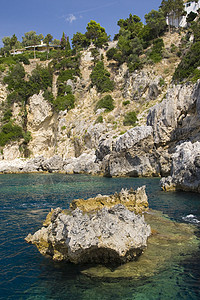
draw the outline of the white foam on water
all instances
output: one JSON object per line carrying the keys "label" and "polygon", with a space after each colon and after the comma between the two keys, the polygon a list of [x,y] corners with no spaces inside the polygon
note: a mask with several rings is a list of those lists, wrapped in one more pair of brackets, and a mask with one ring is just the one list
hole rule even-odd
{"label": "white foam on water", "polygon": [[196,217],[195,215],[191,214],[188,215],[184,217],[182,217],[183,220],[191,223],[197,223],[195,224],[199,223],[200,223],[200,222]]}

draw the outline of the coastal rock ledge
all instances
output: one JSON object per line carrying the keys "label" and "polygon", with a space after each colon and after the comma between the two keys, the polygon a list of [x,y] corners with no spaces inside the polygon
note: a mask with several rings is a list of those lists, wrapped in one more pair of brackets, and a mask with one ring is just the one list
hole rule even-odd
{"label": "coastal rock ledge", "polygon": [[[110,196],[110,204],[108,201],[109,196],[103,196],[99,195],[95,198],[105,197],[109,207],[104,206],[101,210],[98,204],[95,210],[94,199],[93,197],[93,210],[90,211],[82,210],[78,207],[65,210],[57,208],[48,214],[42,228],[32,235],[30,234],[24,239],[28,242],[36,245],[41,254],[52,257],[56,261],[69,261],[75,263],[89,263],[112,264],[119,264],[134,260],[143,252],[147,245],[147,239],[151,233],[151,227],[144,221],[144,216],[129,210],[125,207],[126,203],[126,196],[123,201],[125,205],[121,204],[119,195],[127,194],[129,205],[132,197],[132,205],[136,202],[135,198],[137,193],[132,190],[126,191],[122,190],[121,193]],[[140,188],[144,196],[144,187]],[[144,210],[148,209],[144,204]],[[143,202],[146,203],[146,197]],[[116,203],[118,198],[118,205]],[[77,207],[78,202],[75,203]]]}

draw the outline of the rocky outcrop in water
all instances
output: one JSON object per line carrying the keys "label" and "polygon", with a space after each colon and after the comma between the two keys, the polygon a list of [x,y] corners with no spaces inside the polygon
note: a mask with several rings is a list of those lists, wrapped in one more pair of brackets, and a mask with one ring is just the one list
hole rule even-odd
{"label": "rocky outcrop in water", "polygon": [[[147,239],[151,233],[150,226],[145,223],[143,215],[136,215],[133,211],[129,211],[123,204],[117,204],[113,201],[116,196],[110,196],[110,203],[107,196],[100,197],[107,197],[106,203],[104,200],[103,208],[87,212],[78,208],[71,210],[63,210],[59,208],[51,211],[48,215],[44,223],[42,228],[32,235],[30,234],[26,237],[26,241],[36,245],[41,254],[49,256],[58,261],[66,260],[75,263],[86,263],[90,262],[95,263],[108,264],[112,263],[117,264],[133,260],[142,253],[147,245]],[[122,191],[119,195],[128,197],[137,194],[142,196],[146,195],[143,188],[135,193],[134,191],[127,191],[126,194]],[[71,206],[78,206],[77,201]],[[91,199],[86,200],[90,203]],[[146,197],[144,201],[146,204]],[[124,198],[124,203],[126,202]]]}
{"label": "rocky outcrop in water", "polygon": [[161,185],[162,189],[167,191],[172,190],[180,190],[198,192],[200,193],[200,142],[196,142],[192,144],[191,142],[185,142],[180,145],[176,147],[176,151],[172,156],[172,167],[171,176],[161,179]]}
{"label": "rocky outcrop in water", "polygon": [[128,210],[133,211],[138,214],[148,210],[148,199],[145,190],[145,186],[141,186],[143,187],[139,187],[137,190],[129,189],[131,190],[123,189],[122,189],[120,193],[116,193],[113,195],[109,196],[100,194],[93,198],[90,198],[86,200],[82,199],[79,199],[73,200],[70,206],[73,209],[79,208],[80,209],[84,212],[88,212],[101,209],[105,206],[109,208],[115,206],[113,205],[121,204],[125,206]]}

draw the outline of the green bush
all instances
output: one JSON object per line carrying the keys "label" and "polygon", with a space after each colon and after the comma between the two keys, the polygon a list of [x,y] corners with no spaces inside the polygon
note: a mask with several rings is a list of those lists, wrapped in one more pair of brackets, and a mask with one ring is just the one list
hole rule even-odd
{"label": "green bush", "polygon": [[21,84],[23,80],[24,82],[25,72],[24,67],[19,63],[18,63],[14,66],[12,66],[8,75],[4,77],[3,82],[6,84],[8,84],[8,90],[12,91],[13,90],[21,88]]}
{"label": "green bush", "polygon": [[113,105],[114,101],[112,97],[111,96],[111,95],[107,95],[101,99],[97,102],[97,104],[95,108],[95,110],[103,108],[105,108],[107,112],[110,111],[112,111],[114,108],[114,103]]}
{"label": "green bush", "polygon": [[160,39],[156,39],[153,43],[153,47],[151,53],[149,55],[150,59],[155,63],[160,62],[162,59],[162,52],[164,45],[163,39],[159,38]]}
{"label": "green bush", "polygon": [[74,78],[75,71],[71,69],[66,69],[68,70],[61,71],[58,77],[58,82],[63,82],[61,83],[65,82],[70,79],[73,80]]}
{"label": "green bush", "polygon": [[30,63],[29,59],[24,55],[20,54],[19,55],[15,55],[14,58],[17,62],[22,62],[26,65],[29,65]]}
{"label": "green bush", "polygon": [[65,95],[67,96],[59,96],[54,100],[53,105],[56,111],[60,111],[61,110],[63,111],[67,109],[69,110],[73,108],[74,108],[75,99],[74,95],[70,94]]}
{"label": "green bush", "polygon": [[137,116],[135,112],[136,111],[130,111],[132,112],[128,112],[124,117],[123,125],[128,126],[135,126],[138,119],[137,120]]}
{"label": "green bush", "polygon": [[100,62],[97,62],[90,76],[92,84],[92,86],[96,86],[98,92],[102,92],[100,93],[111,91],[114,89],[114,82],[110,80],[110,74],[104,67],[104,65],[102,61],[98,61]]}
{"label": "green bush", "polygon": [[0,72],[4,72],[6,69],[5,65],[4,64],[0,64]]}
{"label": "green bush", "polygon": [[163,78],[160,78],[159,81],[159,86],[161,87],[165,85],[165,82]]}
{"label": "green bush", "polygon": [[0,57],[0,65],[9,66],[15,65],[16,63],[16,62],[13,56],[10,56],[6,57]]}
{"label": "green bush", "polygon": [[9,109],[4,113],[3,120],[4,121],[9,121],[12,116],[12,113],[10,109]]}
{"label": "green bush", "polygon": [[128,100],[126,100],[121,103],[125,106],[130,104],[130,101]]}
{"label": "green bush", "polygon": [[199,69],[195,69],[197,70],[194,70],[192,79],[191,79],[194,84],[199,78],[200,80],[200,70]]}
{"label": "green bush", "polygon": [[181,81],[185,79],[189,79],[193,77],[198,71],[195,71],[200,64],[200,41],[199,41],[195,43],[194,43],[188,51],[182,58],[181,62],[180,63],[176,69],[174,74],[173,76],[173,80],[177,81]]}
{"label": "green bush", "polygon": [[7,103],[10,105],[16,102],[21,103],[19,102],[23,102],[23,97],[17,92],[15,91],[11,93],[9,95],[8,93],[7,99]]}
{"label": "green bush", "polygon": [[51,103],[53,103],[54,99],[54,97],[52,93],[52,91],[51,93],[48,89],[44,91],[43,95],[44,99],[50,102]]}
{"label": "green bush", "polygon": [[20,138],[23,138],[23,131],[21,127],[17,125],[14,125],[10,122],[6,124],[2,127],[0,134],[0,146],[5,146],[5,144],[12,140],[16,140]]}
{"label": "green bush", "polygon": [[72,89],[70,85],[66,85],[65,83],[58,83],[58,95],[60,96],[64,96],[66,94],[72,94]]}
{"label": "green bush", "polygon": [[118,51],[116,48],[111,48],[106,52],[106,56],[108,60],[110,60],[114,59],[114,58]]}
{"label": "green bush", "polygon": [[25,132],[23,132],[24,143],[27,144],[28,144],[28,142],[32,139],[31,134],[31,132],[27,131]]}
{"label": "green bush", "polygon": [[33,71],[29,81],[30,87],[33,91],[35,93],[39,93],[40,90],[44,90],[45,91],[48,87],[52,87],[52,79],[53,75],[51,69],[47,68],[42,68],[44,67],[37,66]]}
{"label": "green bush", "polygon": [[102,123],[103,123],[103,118],[100,114],[100,116],[98,116],[95,122],[95,124]]}

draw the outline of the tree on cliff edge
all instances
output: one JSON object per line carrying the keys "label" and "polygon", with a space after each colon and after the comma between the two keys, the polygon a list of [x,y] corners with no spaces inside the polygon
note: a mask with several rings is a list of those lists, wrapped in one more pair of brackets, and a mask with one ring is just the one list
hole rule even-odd
{"label": "tree on cliff edge", "polygon": [[101,47],[108,42],[110,38],[105,31],[105,29],[104,28],[99,25],[101,24],[94,22],[96,21],[91,20],[88,24],[86,28],[87,30],[85,34],[86,38],[91,42],[97,47]]}
{"label": "tree on cliff edge", "polygon": [[53,37],[51,34],[47,34],[44,40],[45,44],[46,42],[47,48],[47,58],[48,60],[49,49],[49,45],[52,41]]}

